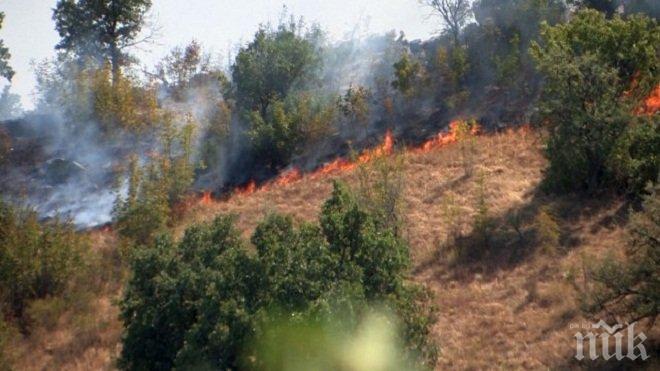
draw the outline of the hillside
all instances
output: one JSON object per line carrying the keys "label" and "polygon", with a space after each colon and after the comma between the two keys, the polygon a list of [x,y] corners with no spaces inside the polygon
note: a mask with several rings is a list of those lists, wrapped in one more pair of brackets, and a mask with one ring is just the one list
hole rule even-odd
{"label": "hillside", "polygon": [[[542,142],[536,131],[520,130],[476,137],[472,146],[474,168],[469,176],[465,174],[462,144],[452,143],[428,151],[412,150],[402,152],[405,183],[405,217],[414,265],[412,278],[432,288],[439,316],[433,332],[441,350],[437,369],[527,368],[542,369],[574,366],[574,331],[570,325],[586,322],[579,312],[576,287],[580,286],[582,269],[591,259],[619,249],[625,238],[623,229],[627,216],[627,206],[619,199],[586,202],[568,197],[550,197],[541,195],[537,188],[546,164],[541,153]],[[66,369],[109,369],[118,353],[121,328],[114,303],[120,289],[120,275],[114,272],[84,307],[63,309],[51,325],[43,325],[31,336],[11,346],[17,369],[45,369],[54,365]],[[249,194],[238,194],[225,200],[194,200],[176,227],[179,234],[191,223],[209,221],[218,213],[235,213],[238,217],[237,225],[247,237],[262,216],[271,211],[290,213],[300,220],[314,221],[323,202],[331,191],[331,179],[341,178],[351,183],[356,183],[355,169],[322,176],[306,176],[285,185],[273,185]],[[458,261],[449,236],[452,230],[469,237],[477,202],[479,179],[483,179],[486,203],[496,226],[493,230],[493,240],[510,240],[489,257],[466,263]],[[510,238],[513,224],[518,225],[525,239],[538,209],[550,205],[556,213],[561,232],[560,245],[550,249],[539,249],[530,242]],[[104,263],[105,271],[112,271],[112,263],[118,247],[113,233],[107,229],[90,232],[98,256]],[[657,340],[657,325],[649,337]],[[448,204],[455,206],[454,211],[448,212]]]}

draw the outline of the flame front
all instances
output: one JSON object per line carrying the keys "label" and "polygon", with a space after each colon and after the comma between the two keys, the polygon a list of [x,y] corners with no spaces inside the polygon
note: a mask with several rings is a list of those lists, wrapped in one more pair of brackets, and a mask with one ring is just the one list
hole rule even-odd
{"label": "flame front", "polygon": [[240,195],[249,195],[253,193],[257,190],[256,182],[254,180],[250,180],[248,183],[243,186],[240,187],[235,190],[235,194]]}
{"label": "flame front", "polygon": [[[264,184],[257,186],[256,181],[252,180],[244,185],[237,188],[234,192],[235,195],[242,196],[250,195],[260,190],[267,190],[274,186],[286,186],[301,180],[304,176],[308,176],[313,179],[325,176],[334,173],[348,171],[352,170],[377,158],[391,155],[394,151],[394,138],[392,132],[388,129],[381,144],[374,148],[365,150],[355,159],[339,158],[327,163],[308,175],[304,175],[299,168],[295,167],[289,169],[280,174],[277,178]],[[479,128],[477,124],[471,125],[465,121],[459,120],[454,120],[449,125],[449,130],[446,132],[442,132],[418,147],[412,149],[413,151],[424,152],[428,152],[432,150],[458,141],[463,133],[474,135],[479,134]],[[211,200],[209,192],[209,202]],[[205,196],[202,200],[204,203]]]}
{"label": "flame front", "polygon": [[354,169],[359,165],[364,164],[376,158],[393,154],[394,144],[394,139],[391,130],[388,129],[385,135],[383,142],[377,147],[369,150],[365,150],[362,154],[359,155],[355,161],[351,161],[345,158],[338,158],[329,163],[326,164],[314,172],[311,176],[314,177],[322,176],[341,171],[349,171]]}

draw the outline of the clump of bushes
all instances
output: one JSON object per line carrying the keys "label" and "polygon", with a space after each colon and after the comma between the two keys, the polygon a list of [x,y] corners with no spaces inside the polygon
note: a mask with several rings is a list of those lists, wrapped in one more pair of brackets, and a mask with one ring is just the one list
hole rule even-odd
{"label": "clump of bushes", "polygon": [[34,210],[15,207],[0,200],[0,310],[6,318],[18,319],[23,330],[27,330],[26,310],[32,301],[60,294],[65,291],[73,276],[77,273],[84,262],[83,258],[87,247],[86,240],[77,233],[71,223],[57,218],[44,222],[40,222]]}
{"label": "clump of bushes", "polygon": [[141,245],[150,243],[156,234],[163,232],[173,216],[173,207],[182,200],[194,180],[194,169],[192,150],[194,129],[194,124],[190,122],[180,128],[175,127],[169,115],[161,130],[160,137],[160,151],[152,154],[150,158],[142,165],[137,156],[131,156],[127,170],[128,176],[127,196],[118,195],[113,212],[117,230],[120,235],[137,244]]}
{"label": "clump of bushes", "polygon": [[640,192],[648,181],[655,181],[660,163],[660,129],[654,116],[635,116],[638,103],[660,82],[657,72],[660,68],[660,61],[657,56],[660,43],[660,28],[657,21],[644,16],[632,16],[622,19],[617,16],[609,20],[602,14],[595,11],[578,11],[570,22],[551,27],[546,25],[542,28],[542,43],[534,43],[531,51],[545,79],[542,96],[539,105],[542,121],[549,131],[546,155],[550,162],[545,181],[547,188],[558,191],[583,191],[592,192],[608,187],[618,188],[634,193]]}
{"label": "clump of bushes", "polygon": [[[328,318],[342,318],[343,323],[357,325],[362,317],[369,314],[371,305],[377,304],[392,311],[401,322],[403,332],[398,336],[405,346],[406,356],[420,365],[433,366],[436,347],[427,339],[433,320],[433,312],[427,303],[425,290],[407,280],[409,261],[407,244],[379,218],[364,210],[344,184],[336,183],[332,194],[323,207],[319,224],[295,223],[290,217],[272,214],[259,224],[251,239],[255,254],[248,252],[230,216],[219,216],[211,224],[191,226],[178,244],[167,236],[159,237],[149,246],[136,252],[132,265],[132,275],[121,303],[122,317],[125,328],[120,364],[121,368],[156,368],[163,369],[197,367],[220,368],[252,368],[267,367],[268,355],[261,352],[261,346],[251,347],[252,339],[265,337],[274,322],[294,326],[306,323],[321,323]],[[295,356],[304,361],[315,356],[301,347]]]}
{"label": "clump of bushes", "polygon": [[291,95],[286,100],[272,100],[263,114],[258,111],[253,111],[249,114],[251,127],[248,133],[254,154],[259,161],[275,171],[289,164],[294,155],[299,154],[305,147],[305,143],[312,143],[327,134],[335,116],[334,106],[309,94]]}

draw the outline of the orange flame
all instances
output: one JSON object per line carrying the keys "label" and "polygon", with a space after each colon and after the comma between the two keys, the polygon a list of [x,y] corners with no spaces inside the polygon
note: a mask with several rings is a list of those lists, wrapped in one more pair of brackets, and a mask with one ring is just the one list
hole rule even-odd
{"label": "orange flame", "polygon": [[200,199],[200,203],[206,205],[211,204],[213,200],[211,191],[205,191],[202,193],[202,197]]}
{"label": "orange flame", "polygon": [[236,189],[235,192],[238,195],[249,195],[253,193],[257,190],[256,182],[254,180],[250,180],[247,184],[243,186]]}
{"label": "orange flame", "polygon": [[432,151],[432,150],[458,141],[461,134],[461,130],[464,128],[469,128],[469,132],[471,135],[475,135],[479,134],[479,126],[477,125],[468,126],[467,122],[460,120],[455,120],[449,123],[449,130],[446,132],[441,132],[431,139],[425,142],[420,146],[414,149],[415,152],[422,153],[426,153]]}
{"label": "orange flame", "polygon": [[274,184],[279,185],[277,186],[282,186],[290,184],[301,179],[302,177],[301,171],[296,167],[286,171],[280,175],[276,180],[275,178]]}
{"label": "orange flame", "polygon": [[[309,175],[312,179],[328,175],[333,173],[353,170],[358,166],[369,162],[376,158],[392,155],[394,148],[394,138],[391,131],[388,129],[382,143],[378,146],[374,148],[365,150],[354,160],[340,157],[324,165]],[[465,121],[455,120],[450,123],[448,132],[440,133],[435,137],[412,150],[423,152],[428,152],[436,148],[458,141],[462,130],[469,127],[469,133],[476,136],[480,130],[477,124],[469,126]],[[267,190],[274,185],[279,186],[285,186],[300,180],[304,175],[297,166],[283,172],[275,179],[258,187],[254,180],[249,181],[248,183],[235,189],[234,194],[240,196],[249,195],[261,190]]]}
{"label": "orange flame", "polygon": [[367,163],[375,158],[391,155],[393,153],[394,145],[394,139],[391,130],[388,129],[386,133],[382,144],[375,148],[369,150],[365,150],[362,154],[359,155],[355,161],[351,161],[345,158],[338,158],[326,164],[317,170],[311,175],[314,177],[321,176],[340,171],[348,171],[357,167],[358,165]]}
{"label": "orange flame", "polygon": [[659,111],[660,111],[660,84],[658,84],[650,94],[644,101],[643,107],[640,107],[638,114],[643,114],[652,115]]}

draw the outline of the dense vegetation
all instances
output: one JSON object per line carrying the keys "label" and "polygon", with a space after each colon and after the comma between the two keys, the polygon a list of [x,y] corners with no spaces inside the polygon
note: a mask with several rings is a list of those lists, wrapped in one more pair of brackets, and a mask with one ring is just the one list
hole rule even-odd
{"label": "dense vegetation", "polygon": [[[318,226],[304,223],[297,226],[290,217],[274,214],[270,215],[258,225],[251,239],[257,254],[249,254],[234,226],[232,216],[219,216],[210,224],[189,227],[179,243],[168,236],[159,237],[152,245],[138,251],[132,265],[132,275],[122,302],[122,317],[126,329],[120,366],[129,369],[157,368],[161,369],[199,367],[222,368],[268,368],[261,354],[250,348],[250,341],[267,329],[268,324],[284,318],[286,323],[318,323],[333,316],[342,322],[357,325],[368,312],[369,304],[377,304],[394,311],[402,321],[404,343],[413,363],[432,365],[435,357],[434,346],[427,337],[432,323],[432,314],[424,300],[424,290],[406,280],[409,265],[408,248],[405,242],[377,216],[365,211],[342,183],[335,183],[332,197],[325,202]],[[295,354],[302,360],[314,354]]]}
{"label": "dense vegetation", "polygon": [[73,275],[80,270],[84,263],[83,259],[87,245],[84,238],[78,234],[70,223],[57,219],[43,223],[39,223],[37,213],[29,209],[18,209],[0,200],[0,310],[3,316],[19,320],[23,331],[28,331],[29,318],[25,317],[28,306],[34,300],[60,294],[65,291]]}
{"label": "dense vegetation", "polygon": [[660,39],[660,25],[646,17],[632,16],[625,20],[618,17],[607,21],[603,14],[593,11],[584,11],[576,14],[571,22],[553,27],[543,27],[541,45],[534,44],[533,53],[540,69],[546,77],[542,97],[539,103],[542,119],[549,132],[547,155],[550,161],[547,177],[548,186],[556,190],[588,190],[593,192],[606,186],[617,186],[636,193],[641,191],[648,181],[656,181],[660,167],[660,130],[656,117],[643,115],[636,117],[636,108],[658,83],[660,67],[659,51]]}

